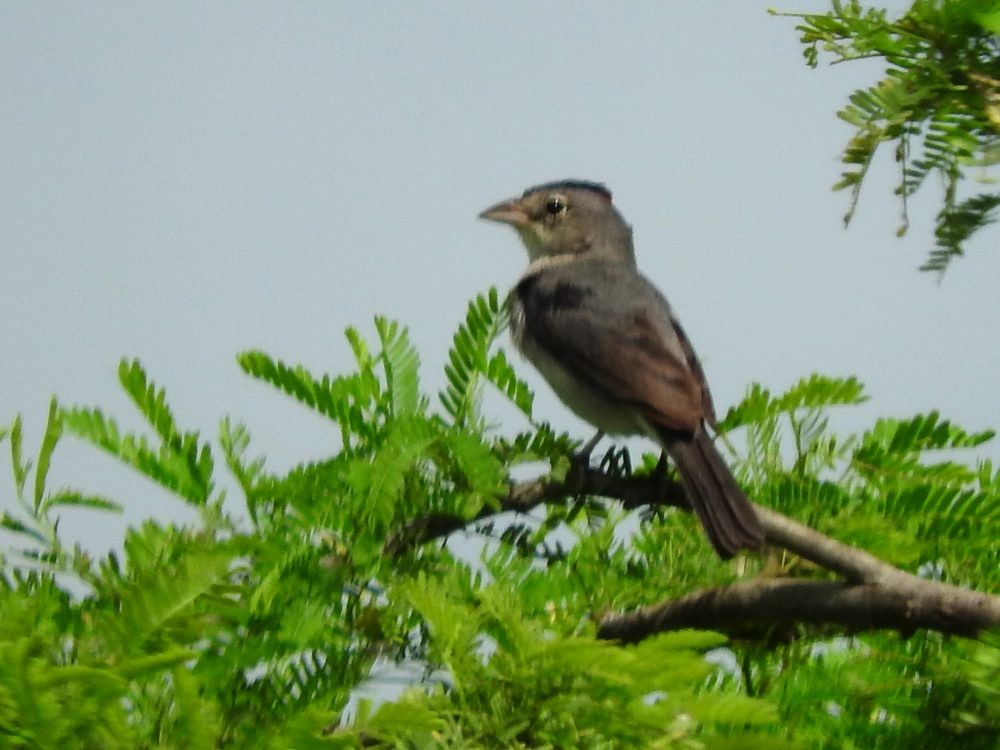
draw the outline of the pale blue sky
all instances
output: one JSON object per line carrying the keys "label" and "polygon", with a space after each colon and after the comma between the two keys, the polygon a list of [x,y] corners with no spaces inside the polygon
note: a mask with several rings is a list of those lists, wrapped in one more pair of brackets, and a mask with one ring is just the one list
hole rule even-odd
{"label": "pale blue sky", "polygon": [[[973,429],[1000,425],[996,229],[986,230],[940,285],[915,271],[927,252],[939,194],[933,184],[913,203],[910,237],[896,240],[898,207],[890,193],[895,175],[889,153],[874,167],[854,226],[842,230],[847,195],[830,191],[849,129],[834,116],[850,90],[873,79],[878,63],[805,67],[792,19],[770,17],[764,3],[685,1],[651,3],[209,3],[129,4],[4,3],[0,12],[0,314],[0,424],[23,412],[29,439],[38,440],[51,393],[67,404],[101,405],[129,426],[139,425],[114,378],[120,356],[138,356],[167,392],[182,424],[214,435],[223,414],[243,419],[275,468],[325,453],[336,443],[333,428],[241,373],[233,357],[250,347],[330,373],[350,366],[342,330],[353,323],[367,332],[375,312],[404,320],[423,354],[425,387],[438,390],[445,353],[468,298],[492,285],[510,286],[526,261],[512,233],[474,219],[483,207],[537,182],[570,176],[605,181],[635,232],[640,265],[674,304],[704,361],[718,403],[725,409],[755,380],[778,390],[811,371],[859,375],[873,400],[844,423],[857,428],[874,417],[938,408]],[[99,548],[115,542],[125,522],[176,515],[180,505],[90,448],[68,445],[57,454],[53,480],[111,494],[129,505],[121,522],[85,514],[69,518],[71,534]],[[585,434],[525,364],[521,370],[539,387],[538,413]],[[821,10],[827,3],[796,0],[781,8]],[[11,496],[5,467],[0,502]]]}

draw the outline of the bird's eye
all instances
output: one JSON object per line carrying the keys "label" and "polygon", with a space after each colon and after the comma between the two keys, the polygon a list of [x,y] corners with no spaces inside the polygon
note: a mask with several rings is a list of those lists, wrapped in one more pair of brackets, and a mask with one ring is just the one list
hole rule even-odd
{"label": "bird's eye", "polygon": [[546,210],[549,214],[554,216],[563,213],[566,209],[566,201],[560,196],[551,196],[546,203]]}

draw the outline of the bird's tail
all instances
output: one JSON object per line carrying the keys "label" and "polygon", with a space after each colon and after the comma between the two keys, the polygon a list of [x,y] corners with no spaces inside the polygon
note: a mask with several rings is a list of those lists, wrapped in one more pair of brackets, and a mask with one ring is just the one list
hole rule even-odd
{"label": "bird's tail", "polygon": [[759,549],[764,539],[764,533],[753,507],[709,437],[703,430],[698,430],[694,438],[689,440],[664,440],[664,447],[677,467],[692,507],[712,545],[721,558],[728,559],[741,549]]}

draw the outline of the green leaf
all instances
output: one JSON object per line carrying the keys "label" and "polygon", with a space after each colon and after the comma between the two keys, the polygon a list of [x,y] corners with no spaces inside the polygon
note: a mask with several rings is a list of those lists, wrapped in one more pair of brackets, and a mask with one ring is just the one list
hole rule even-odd
{"label": "green leaf", "polygon": [[40,544],[48,546],[49,540],[37,530],[20,521],[5,511],[0,514],[0,527],[17,534],[27,535]]}
{"label": "green leaf", "polygon": [[526,416],[531,420],[533,405],[533,393],[524,381],[518,378],[514,370],[508,362],[506,354],[503,350],[497,350],[489,360],[486,369],[486,376],[500,391],[512,403]]}
{"label": "green leaf", "polygon": [[774,725],[780,720],[775,706],[769,702],[740,695],[706,693],[684,700],[684,707],[702,722],[742,727]]}
{"label": "green leaf", "polygon": [[47,498],[45,505],[45,509],[60,507],[85,507],[117,513],[121,513],[123,509],[120,504],[110,499],[95,495],[89,495],[73,490],[62,490]]}
{"label": "green leaf", "polygon": [[864,392],[863,386],[856,377],[832,377],[814,373],[795,384],[777,399],[776,407],[779,411],[788,412],[798,409],[827,407],[838,405],[854,405],[862,403],[868,399]]}
{"label": "green leaf", "polygon": [[154,451],[144,437],[130,434],[121,435],[115,420],[105,417],[101,410],[75,408],[60,410],[60,418],[64,426],[75,434],[114,456],[190,502],[201,506],[207,502],[212,490],[211,476],[213,464],[209,447],[199,445],[196,433],[184,434],[170,444],[163,445],[159,451]]}
{"label": "green leaf", "polygon": [[11,447],[12,470],[14,478],[16,490],[18,497],[23,496],[24,487],[31,465],[30,461],[25,462],[23,458],[22,445],[22,420],[20,415],[17,415],[10,429],[9,435]]}
{"label": "green leaf", "polygon": [[767,389],[755,383],[751,385],[741,403],[731,408],[719,425],[720,431],[728,431],[740,426],[762,422],[782,414],[794,412],[803,409],[816,409],[842,405],[854,405],[862,403],[868,399],[863,386],[856,377],[832,377],[814,373],[797,382],[783,394],[776,397]]}
{"label": "green leaf", "polygon": [[883,451],[893,453],[908,453],[936,449],[950,449],[974,447],[983,444],[995,436],[993,429],[971,434],[946,419],[942,419],[936,410],[904,420],[885,418],[878,419],[873,427],[863,435],[861,449],[876,447]]}
{"label": "green leaf", "polygon": [[380,525],[388,523],[399,510],[405,482],[417,465],[426,460],[427,449],[437,439],[431,424],[412,419],[395,423],[390,429],[380,450],[373,456],[362,456],[352,459],[348,467],[346,479],[355,494],[352,500],[357,513],[363,518],[371,520]]}
{"label": "green leaf", "polygon": [[263,473],[265,461],[262,457],[248,462],[243,459],[250,443],[250,435],[246,426],[241,423],[232,423],[227,416],[220,424],[219,440],[226,462],[246,496],[251,517],[256,518],[256,510],[254,502],[254,495],[258,481]]}
{"label": "green leaf", "polygon": [[481,382],[484,377],[491,382],[524,413],[530,417],[532,395],[526,384],[518,379],[501,351],[490,357],[490,349],[507,324],[505,306],[501,303],[496,289],[492,287],[486,295],[479,295],[469,304],[465,320],[454,336],[445,370],[448,386],[440,395],[441,402],[455,425],[471,424],[478,425],[482,423],[480,412]]}
{"label": "green leaf", "polygon": [[242,369],[250,375],[273,385],[303,404],[339,423],[345,448],[352,446],[352,436],[359,436],[365,442],[372,440],[377,430],[371,419],[371,412],[380,393],[379,384],[370,370],[371,361],[363,344],[357,334],[348,336],[357,351],[358,358],[366,363],[361,372],[348,376],[332,377],[325,375],[320,378],[314,377],[303,365],[290,366],[259,351],[248,351],[239,355],[238,361]]}
{"label": "green leaf", "polygon": [[[210,549],[200,552],[190,549],[180,561],[162,561],[150,567],[134,554],[129,554],[135,568],[131,572],[132,579],[117,591],[118,605],[114,611],[101,612],[94,616],[99,620],[96,626],[124,653],[130,656],[143,654],[150,640],[169,627],[174,634],[174,638],[194,644],[205,625],[206,618],[210,622],[215,615],[206,614],[199,605],[219,586],[227,580],[231,557],[217,549]],[[134,550],[142,538],[133,536],[129,545]]]}
{"label": "green leaf", "polygon": [[407,329],[394,322],[382,317],[376,317],[375,324],[382,347],[381,358],[386,378],[386,390],[390,398],[392,416],[398,417],[411,415],[422,409],[423,401],[419,389],[419,356],[409,339]]}
{"label": "green leaf", "polygon": [[455,493],[457,498],[468,498],[467,506],[457,510],[464,516],[470,516],[480,510],[483,505],[495,506],[506,489],[506,468],[480,435],[457,428],[452,428],[441,437],[447,451],[446,455],[460,481]]}
{"label": "green leaf", "polygon": [[849,222],[858,204],[861,188],[880,146],[893,143],[900,179],[894,191],[902,200],[902,222],[897,234],[903,236],[909,224],[908,201],[932,173],[940,177],[945,189],[935,231],[936,246],[921,269],[942,273],[953,259],[962,255],[970,237],[995,219],[997,196],[984,194],[957,202],[958,190],[969,170],[995,165],[1000,124],[1000,80],[997,73],[997,30],[1000,13],[994,0],[916,0],[899,18],[889,18],[887,11],[865,7],[859,2],[834,2],[827,14],[797,14],[806,61],[815,68],[821,51],[841,62],[879,57],[883,60],[884,75],[873,84],[855,91],[837,115],[855,129],[843,152],[842,163],[848,167],[834,189],[850,188],[851,196],[845,222]]}
{"label": "green leaf", "polygon": [[408,736],[417,736],[421,734],[430,734],[442,731],[446,726],[446,719],[418,701],[422,697],[418,692],[416,695],[406,694],[396,702],[383,703],[378,710],[357,727],[370,735],[392,737],[401,735]]}
{"label": "green leaf", "polygon": [[921,266],[921,270],[943,273],[953,259],[964,254],[964,246],[972,234],[997,221],[997,209],[1000,204],[1000,193],[994,194],[983,193],[970,198],[955,206],[945,206],[938,215],[935,229],[936,247],[931,253],[929,259]]}
{"label": "green leaf", "polygon": [[983,28],[996,35],[1000,35],[1000,8],[995,8],[988,11],[973,13],[972,18]]}
{"label": "green leaf", "polygon": [[59,417],[57,400],[54,396],[50,402],[46,427],[38,457],[37,466],[35,474],[34,499],[34,508],[37,513],[42,506],[45,492],[45,484],[50,466],[51,458],[62,432],[62,427]]}
{"label": "green leaf", "polygon": [[130,360],[122,359],[119,364],[118,373],[120,384],[165,444],[174,445],[178,438],[179,431],[173,416],[166,402],[165,389],[159,389],[149,380],[138,359]]}

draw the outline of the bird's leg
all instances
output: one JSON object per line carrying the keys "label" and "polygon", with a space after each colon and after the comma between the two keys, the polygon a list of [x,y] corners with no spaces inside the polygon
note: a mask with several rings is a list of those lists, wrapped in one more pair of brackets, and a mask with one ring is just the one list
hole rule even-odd
{"label": "bird's leg", "polygon": [[570,466],[568,476],[576,486],[582,486],[587,472],[590,466],[590,460],[591,454],[596,446],[604,436],[604,432],[598,429],[594,436],[583,445],[581,449],[570,456]]}
{"label": "bird's leg", "polygon": [[[668,457],[666,451],[662,451],[650,477],[653,482],[655,497],[666,497],[669,493],[670,482]],[[643,512],[643,518],[647,519],[655,517],[662,512],[662,508],[654,504],[646,506]],[[689,498],[685,489],[684,494],[685,499]]]}
{"label": "bird's leg", "polygon": [[605,433],[601,430],[597,430],[593,437],[574,455],[574,459],[589,465],[590,456],[594,449],[605,435]]}
{"label": "bird's leg", "polygon": [[668,468],[667,455],[665,451],[661,451],[661,455],[653,472],[658,476],[666,476]]}
{"label": "bird's leg", "polygon": [[669,468],[666,451],[662,451],[659,459],[653,473],[653,476],[659,487],[663,487],[667,485],[669,473]]}

